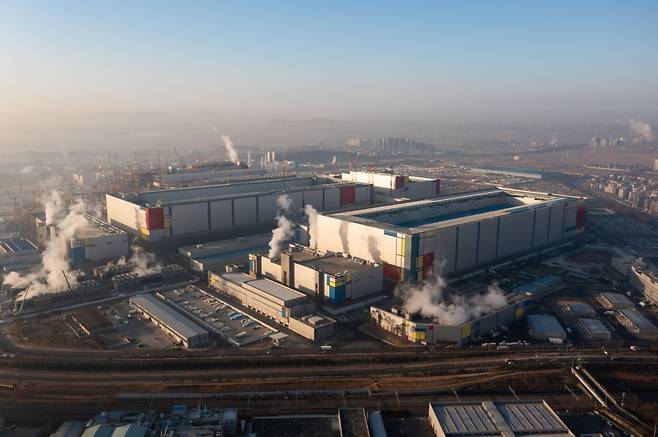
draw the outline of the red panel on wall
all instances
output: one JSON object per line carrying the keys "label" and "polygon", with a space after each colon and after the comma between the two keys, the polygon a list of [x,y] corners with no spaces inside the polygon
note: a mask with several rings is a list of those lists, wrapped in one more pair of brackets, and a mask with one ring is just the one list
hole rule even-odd
{"label": "red panel on wall", "polygon": [[423,279],[427,278],[431,275],[434,270],[434,261],[435,257],[433,252],[423,255]]}
{"label": "red panel on wall", "polygon": [[401,278],[401,268],[391,264],[385,263],[384,262],[383,269],[384,278],[395,281],[399,282]]}
{"label": "red panel on wall", "polygon": [[146,225],[147,229],[151,230],[164,229],[164,212],[163,208],[146,208]]}
{"label": "red panel on wall", "polygon": [[584,227],[586,216],[586,206],[579,206],[577,210],[576,219],[576,228],[579,229]]}
{"label": "red panel on wall", "polygon": [[395,179],[395,189],[400,189],[404,188],[405,182],[405,177],[403,176],[396,176]]}
{"label": "red panel on wall", "polygon": [[353,186],[349,187],[341,187],[340,196],[340,200],[341,206],[350,205],[354,205],[355,203],[355,188],[356,187]]}

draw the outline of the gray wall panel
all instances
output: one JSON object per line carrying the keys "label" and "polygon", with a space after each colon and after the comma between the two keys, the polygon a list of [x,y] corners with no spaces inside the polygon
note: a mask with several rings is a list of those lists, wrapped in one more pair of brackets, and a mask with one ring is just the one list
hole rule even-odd
{"label": "gray wall panel", "polygon": [[480,227],[478,251],[478,263],[484,263],[492,261],[495,257],[496,252],[497,228],[498,218],[494,219],[480,221]]}
{"label": "gray wall panel", "polygon": [[459,232],[456,270],[460,270],[474,267],[476,263],[477,247],[477,235],[478,227],[477,222],[459,226]]}

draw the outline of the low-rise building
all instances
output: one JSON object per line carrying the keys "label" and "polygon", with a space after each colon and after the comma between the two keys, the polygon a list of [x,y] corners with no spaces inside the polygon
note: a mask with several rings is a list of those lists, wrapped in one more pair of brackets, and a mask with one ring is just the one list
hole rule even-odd
{"label": "low-rise building", "polygon": [[151,294],[145,294],[132,297],[129,302],[143,315],[148,318],[157,326],[184,346],[189,348],[194,347],[203,346],[207,344],[209,340],[209,336],[207,331],[175,310],[164,302]]}
{"label": "low-rise building", "polygon": [[255,253],[249,255],[249,272],[255,276],[263,276],[281,282],[290,287],[317,298],[317,302],[322,302],[335,306],[348,305],[365,298],[381,293],[383,288],[383,265],[332,253],[322,253],[300,245],[290,245],[289,249],[284,251],[274,259],[269,258],[266,253]]}
{"label": "low-rise building", "polygon": [[654,324],[638,311],[634,309],[627,308],[625,309],[619,309],[616,313],[617,320],[625,327],[628,332],[637,337],[643,339],[648,339],[653,340],[658,338],[658,330]]}
{"label": "low-rise building", "polygon": [[631,270],[630,284],[638,291],[644,294],[649,299],[658,304],[658,275],[655,270],[642,268],[633,266]]}
{"label": "low-rise building", "polygon": [[413,200],[429,198],[440,194],[440,179],[403,175],[390,172],[351,171],[348,173],[342,173],[340,178],[344,181],[363,183],[368,184],[372,186],[375,201],[389,201],[393,199],[404,199]]}
{"label": "low-rise building", "polygon": [[576,437],[545,401],[475,401],[471,402],[430,402],[428,417],[431,427],[437,437],[484,436],[489,437],[518,437],[534,435],[544,437]]}
{"label": "low-rise building", "polygon": [[307,295],[277,282],[264,278],[257,278],[240,272],[219,274],[210,271],[208,279],[209,286],[216,290],[227,294],[242,304],[258,312],[308,339],[315,341],[332,336],[335,331],[335,321],[313,314],[310,310],[314,305],[307,302]]}
{"label": "low-rise building", "polygon": [[7,237],[5,238],[0,238],[0,266],[4,272],[26,269],[39,262],[41,257],[41,252],[37,246],[29,240],[22,237]]}
{"label": "low-rise building", "polygon": [[625,296],[621,294],[617,293],[606,292],[604,293],[600,293],[596,298],[599,303],[607,310],[616,310],[628,308],[633,308],[634,304]]}
{"label": "low-rise building", "polygon": [[608,341],[612,339],[612,333],[601,321],[595,318],[583,318],[578,320],[577,327],[578,332],[584,340],[603,341]]}
{"label": "low-rise building", "polygon": [[556,339],[565,340],[567,336],[566,332],[554,316],[547,314],[528,315],[529,335],[536,340],[545,340]]}

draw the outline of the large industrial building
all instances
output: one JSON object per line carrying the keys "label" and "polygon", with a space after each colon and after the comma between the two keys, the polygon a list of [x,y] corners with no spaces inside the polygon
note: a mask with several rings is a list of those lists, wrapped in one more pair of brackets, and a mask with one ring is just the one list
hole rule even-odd
{"label": "large industrial building", "polygon": [[197,187],[152,191],[138,193],[106,194],[107,221],[133,234],[146,241],[153,242],[213,233],[230,237],[256,230],[265,231],[271,229],[277,214],[277,199],[284,193],[292,200],[295,209],[302,209],[308,203],[318,211],[334,211],[357,206],[366,206],[372,202],[371,188],[368,184],[340,182],[331,177],[292,177]]}
{"label": "large industrial building", "polygon": [[451,196],[362,209],[318,216],[318,250],[348,253],[353,256],[374,262],[384,262],[385,281],[393,284],[407,280],[423,280],[437,267],[444,275],[453,276],[507,260],[558,243],[583,231],[586,217],[585,200],[580,198],[507,189],[493,189]]}
{"label": "large industrial building", "polygon": [[161,300],[150,294],[145,294],[130,298],[130,303],[142,314],[147,317],[157,326],[180,343],[187,348],[207,345],[209,340],[209,336],[207,331],[178,312]]}
{"label": "large industrial building", "polygon": [[311,313],[307,301],[307,295],[274,281],[264,278],[257,278],[240,272],[220,274],[210,272],[208,279],[209,286],[218,291],[225,293],[242,304],[287,327],[291,330],[310,340],[319,340],[332,336],[335,331],[335,321]]}
{"label": "large industrial building", "polygon": [[437,437],[460,437],[465,436],[502,437],[524,437],[528,436],[547,437],[576,437],[545,401],[524,401],[517,401],[431,402],[429,406],[428,420],[432,429]]}
{"label": "large industrial building", "polygon": [[[316,301],[327,303],[333,306],[349,305],[365,298],[380,294],[383,289],[383,265],[329,253],[321,253],[300,245],[290,245],[288,249],[283,251],[274,259],[270,259],[266,253],[254,253],[249,255],[249,272],[254,276],[263,276],[274,280],[317,298]],[[369,303],[365,299],[364,304]]]}
{"label": "large industrial building", "polygon": [[440,192],[440,180],[438,179],[403,175],[392,173],[353,171],[347,173],[342,173],[340,178],[344,181],[363,183],[373,186],[373,194],[376,201],[385,202],[396,199],[418,200],[437,196]]}

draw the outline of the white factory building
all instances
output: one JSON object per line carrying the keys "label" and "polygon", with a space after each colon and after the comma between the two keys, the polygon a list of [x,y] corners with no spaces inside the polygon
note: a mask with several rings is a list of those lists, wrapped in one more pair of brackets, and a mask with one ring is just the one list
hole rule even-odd
{"label": "white factory building", "polygon": [[131,305],[166,333],[182,344],[186,348],[202,346],[206,345],[209,340],[209,335],[207,331],[171,307],[161,300],[150,294],[144,294],[130,298]]}
{"label": "white factory building", "polygon": [[146,241],[153,242],[213,233],[221,234],[227,237],[233,237],[258,230],[270,230],[277,214],[277,199],[284,193],[292,200],[294,208],[300,210],[308,203],[319,211],[336,211],[370,204],[372,199],[370,186],[366,184],[339,182],[332,178],[291,176],[287,178],[282,178],[197,187],[151,191],[138,193],[106,194],[107,218],[108,222],[125,230]]}
{"label": "white factory building", "polygon": [[585,199],[573,197],[499,188],[436,198],[354,210],[318,216],[317,250],[343,253],[372,262],[383,263],[385,280],[388,286],[406,280],[423,280],[437,267],[445,275],[453,277],[545,248],[583,232],[586,215]]}
{"label": "white factory building", "polygon": [[305,294],[279,283],[265,278],[257,278],[240,272],[219,274],[209,272],[208,283],[211,288],[228,295],[242,304],[288,328],[294,332],[312,341],[320,340],[332,336],[335,331],[335,321],[312,313],[309,309],[314,305],[307,304],[307,298]]}
{"label": "white factory building", "polygon": [[348,173],[342,173],[340,178],[344,181],[363,183],[371,185],[373,189],[375,200],[384,202],[393,199],[400,199],[415,200],[428,198],[437,196],[440,192],[440,179],[429,178],[396,174],[391,172],[375,172],[351,171]]}
{"label": "white factory building", "polygon": [[360,301],[364,304],[370,303],[369,297],[380,295],[383,289],[383,265],[344,256],[339,256],[334,253],[321,253],[300,245],[293,244],[274,259],[270,259],[266,253],[254,253],[249,255],[249,272],[254,276],[263,276],[279,282],[314,297],[317,302],[321,302],[336,306],[356,304]]}

